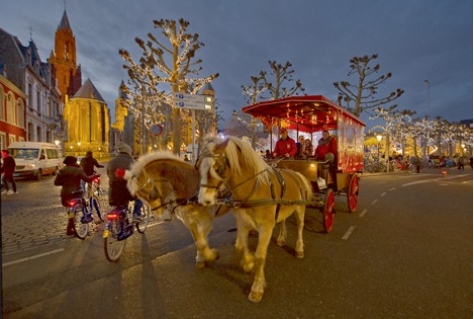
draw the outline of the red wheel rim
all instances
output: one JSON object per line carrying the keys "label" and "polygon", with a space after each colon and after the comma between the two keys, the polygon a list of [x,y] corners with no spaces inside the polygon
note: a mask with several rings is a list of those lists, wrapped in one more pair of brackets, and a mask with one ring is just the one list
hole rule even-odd
{"label": "red wheel rim", "polygon": [[353,175],[350,181],[348,193],[348,202],[349,210],[351,213],[355,211],[358,205],[359,195],[359,179],[357,175]]}
{"label": "red wheel rim", "polygon": [[326,194],[325,203],[323,214],[323,221],[325,232],[328,233],[331,231],[333,225],[334,219],[334,210],[335,202],[334,193],[332,189],[328,189]]}

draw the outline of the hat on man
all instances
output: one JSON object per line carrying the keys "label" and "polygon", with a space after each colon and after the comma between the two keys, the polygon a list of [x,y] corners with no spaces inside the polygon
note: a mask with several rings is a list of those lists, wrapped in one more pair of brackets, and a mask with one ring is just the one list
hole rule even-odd
{"label": "hat on man", "polygon": [[64,160],[63,159],[63,164],[68,165],[72,165],[77,163],[77,158],[73,156],[66,156]]}
{"label": "hat on man", "polygon": [[118,152],[121,153],[126,153],[130,155],[132,155],[132,150],[130,146],[122,142],[120,142],[117,147]]}

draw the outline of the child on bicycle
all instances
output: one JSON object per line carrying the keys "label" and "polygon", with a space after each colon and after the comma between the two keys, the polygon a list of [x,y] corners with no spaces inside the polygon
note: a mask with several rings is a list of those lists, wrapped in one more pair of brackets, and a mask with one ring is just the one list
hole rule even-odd
{"label": "child on bicycle", "polygon": [[107,166],[107,173],[109,180],[109,204],[112,206],[127,206],[130,201],[135,201],[133,213],[135,221],[141,221],[141,209],[143,205],[142,201],[131,195],[127,187],[127,181],[120,177],[116,176],[116,169],[130,169],[131,165],[135,160],[133,160],[131,147],[121,141],[117,147],[118,155],[110,160]]}
{"label": "child on bicycle", "polygon": [[[61,202],[63,206],[67,207],[67,201],[71,199],[75,198],[82,195],[83,191],[81,187],[81,181],[87,182],[91,182],[95,177],[100,175],[87,176],[83,170],[77,162],[77,158],[73,156],[66,156],[63,162],[66,166],[60,169],[54,181],[54,185],[58,186],[62,186],[60,194],[61,198]],[[74,235],[74,222],[73,218],[68,217],[68,222],[67,226],[66,235]]]}

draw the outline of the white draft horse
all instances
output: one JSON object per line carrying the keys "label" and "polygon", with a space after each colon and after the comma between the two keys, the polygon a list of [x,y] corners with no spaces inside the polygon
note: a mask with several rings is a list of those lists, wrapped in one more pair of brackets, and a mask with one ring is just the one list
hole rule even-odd
{"label": "white draft horse", "polygon": [[199,188],[199,173],[196,167],[167,152],[156,152],[140,157],[138,161],[133,163],[130,169],[126,171],[124,177],[127,181],[127,186],[133,196],[135,195],[146,203],[151,210],[155,212],[159,220],[170,221],[174,214],[189,229],[193,237],[197,249],[196,266],[201,269],[205,264],[218,258],[218,251],[209,247],[208,236],[212,227],[212,222],[215,217],[221,216],[229,211],[231,207],[216,205],[205,207],[197,204],[197,197],[194,203],[192,198],[197,196]]}
{"label": "white draft horse", "polygon": [[[261,301],[266,283],[264,273],[267,251],[275,224],[281,221],[281,228],[276,242],[281,247],[286,241],[286,231],[285,220],[295,212],[298,233],[295,250],[297,258],[303,258],[304,254],[303,233],[305,208],[313,196],[311,187],[308,180],[301,174],[292,170],[284,169],[275,169],[266,164],[259,154],[255,152],[249,143],[234,137],[225,138],[219,136],[215,138],[208,138],[208,142],[196,165],[200,171],[201,179],[198,201],[204,205],[215,205],[216,201],[217,190],[224,184],[231,195],[231,200],[238,230],[235,248],[242,253],[241,265],[246,272],[255,269],[254,281],[248,297],[250,301],[257,302]],[[255,230],[259,233],[257,249],[253,255],[249,250],[248,245],[248,235],[250,230]]]}

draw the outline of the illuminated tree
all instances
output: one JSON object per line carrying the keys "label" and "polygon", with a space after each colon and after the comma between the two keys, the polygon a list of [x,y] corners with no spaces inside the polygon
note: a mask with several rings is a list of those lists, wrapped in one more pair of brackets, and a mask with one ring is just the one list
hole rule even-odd
{"label": "illuminated tree", "polygon": [[[127,50],[120,49],[119,53],[126,62],[123,66],[127,71],[129,77],[125,91],[135,99],[140,100],[140,96],[147,95],[147,100],[152,108],[159,101],[171,107],[172,113],[171,127],[173,146],[173,153],[179,154],[181,142],[181,120],[185,119],[188,114],[175,106],[173,98],[176,92],[195,94],[207,83],[218,77],[217,73],[205,78],[190,77],[198,75],[203,68],[199,66],[203,61],[199,59],[195,60],[196,52],[205,45],[199,41],[199,35],[186,33],[190,23],[184,19],[174,20],[162,19],[153,21],[154,27],[161,30],[161,41],[151,33],[146,34],[148,38],[146,42],[138,37],[134,39],[143,52],[138,62],[134,61]],[[147,113],[151,115],[154,111],[144,112],[131,104],[132,113]],[[166,89],[157,88],[161,84],[167,85]]]}
{"label": "illuminated tree", "polygon": [[379,98],[376,97],[380,85],[385,83],[393,75],[390,72],[384,75],[377,75],[381,65],[377,64],[373,67],[370,65],[372,61],[378,58],[378,54],[373,54],[372,56],[354,57],[350,60],[350,69],[348,76],[356,75],[357,79],[357,84],[352,84],[346,81],[332,83],[338,91],[338,101],[339,105],[345,108],[358,117],[359,117],[363,110],[373,110],[379,107],[382,107],[400,97],[405,91],[397,89],[385,97]]}

